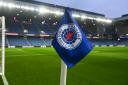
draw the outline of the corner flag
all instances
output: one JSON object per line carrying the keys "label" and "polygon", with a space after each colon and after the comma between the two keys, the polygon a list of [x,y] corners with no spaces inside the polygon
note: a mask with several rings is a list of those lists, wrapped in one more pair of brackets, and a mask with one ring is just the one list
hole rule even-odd
{"label": "corner flag", "polygon": [[54,39],[52,43],[53,46],[58,54],[70,69],[72,67],[76,64],[86,56],[93,48],[92,44],[88,41],[85,35],[82,31],[77,23],[78,22],[74,19],[76,18],[73,18],[69,9],[66,9],[64,15],[61,20],[58,27],[59,27]]}

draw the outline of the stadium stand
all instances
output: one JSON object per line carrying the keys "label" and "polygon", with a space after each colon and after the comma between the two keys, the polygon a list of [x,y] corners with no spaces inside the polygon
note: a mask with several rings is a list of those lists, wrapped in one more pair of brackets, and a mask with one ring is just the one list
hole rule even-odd
{"label": "stadium stand", "polygon": [[47,46],[51,46],[52,40],[53,39],[50,39],[44,38],[45,45]]}
{"label": "stadium stand", "polygon": [[[10,8],[6,7],[4,7],[5,9],[3,12],[2,10],[4,9],[0,8],[1,13],[0,14],[2,16],[4,15],[6,18],[6,46],[51,46],[51,43],[54,36],[58,28],[57,27],[58,24],[60,19],[62,16],[61,11],[62,13],[65,7],[51,4],[41,3],[33,1],[34,2],[28,2],[25,0],[23,1],[25,2],[19,1],[15,1],[16,7],[20,6],[19,5],[23,7],[13,9],[13,7],[10,12]],[[120,45],[124,45],[128,46],[128,38],[125,36],[128,36],[128,31],[126,30],[128,27],[128,16],[126,15],[116,19],[112,20],[112,21],[105,17],[105,15],[97,13],[86,11],[75,9],[71,8],[73,15],[74,13],[76,17],[75,17],[83,31],[94,45],[107,45],[107,46],[111,45],[115,46]],[[41,8],[38,6],[44,6],[46,12],[49,12],[50,10],[50,13],[46,13],[40,14],[40,13],[39,9],[37,10],[36,8]],[[124,36],[127,38],[122,39],[119,37]],[[28,8],[26,7],[31,6]]]}
{"label": "stadium stand", "polygon": [[20,22],[18,21],[17,21],[12,20],[8,21],[6,25],[7,27],[7,32],[14,33],[23,33],[23,30]]}
{"label": "stadium stand", "polygon": [[33,22],[26,22],[22,24],[24,29],[26,30],[28,34],[39,34],[40,33],[38,29]]}
{"label": "stadium stand", "polygon": [[101,45],[99,46],[104,45],[109,45],[107,46],[111,45],[115,45],[116,46],[118,42],[117,40],[110,40],[98,39],[92,39],[94,40],[89,40],[95,45]]}
{"label": "stadium stand", "polygon": [[119,40],[117,44],[120,45],[124,45],[128,46],[128,39],[122,39],[120,40]]}
{"label": "stadium stand", "polygon": [[27,39],[31,45],[32,46],[50,46],[51,44],[51,43],[50,39],[46,39],[37,37],[27,37]]}
{"label": "stadium stand", "polygon": [[[41,33],[43,35],[48,35],[52,36],[56,33],[57,29],[57,25],[56,24],[58,23],[55,23],[51,22],[53,23],[43,21],[43,22],[37,20],[36,22],[34,21],[30,22],[26,21],[22,21],[16,20],[17,21],[9,20],[11,21],[7,21],[7,31],[5,32],[9,33],[13,33],[22,34],[22,36],[18,35],[19,36],[7,36],[6,42],[6,46],[39,46],[37,47],[42,46],[51,46],[52,38],[50,38],[40,37]],[[107,45],[107,46],[111,45],[115,46],[120,45],[126,45],[127,47],[128,43],[128,39],[119,39],[121,40],[113,39],[102,38],[100,39],[101,38],[96,39],[92,37],[94,37],[98,34],[96,32],[97,26],[96,21],[93,21],[87,20],[85,24],[85,22],[78,21],[80,25],[80,26],[85,34],[87,35],[91,35],[92,38],[89,40],[95,45],[100,45],[98,46]],[[24,34],[34,34],[32,35],[34,36],[28,36]],[[37,37],[35,36],[33,35],[39,35]],[[26,32],[24,31],[22,30],[26,30]]]}
{"label": "stadium stand", "polygon": [[39,38],[32,37],[28,37],[27,40],[29,41],[32,46],[39,46],[43,45],[43,40],[42,40]]}
{"label": "stadium stand", "polygon": [[7,38],[10,46],[30,46],[30,45],[26,38],[17,36],[8,36],[8,38]]}

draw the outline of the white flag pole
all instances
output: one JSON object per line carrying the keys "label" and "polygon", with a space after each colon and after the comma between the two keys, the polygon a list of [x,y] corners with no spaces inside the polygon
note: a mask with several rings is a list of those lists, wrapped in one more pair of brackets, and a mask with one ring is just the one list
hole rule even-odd
{"label": "white flag pole", "polygon": [[60,85],[66,85],[67,73],[67,66],[63,61],[62,59],[61,62],[61,68],[60,81]]}

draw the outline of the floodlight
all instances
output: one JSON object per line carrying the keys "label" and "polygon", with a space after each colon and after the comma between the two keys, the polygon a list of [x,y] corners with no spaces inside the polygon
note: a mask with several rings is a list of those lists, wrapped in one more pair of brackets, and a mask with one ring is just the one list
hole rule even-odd
{"label": "floodlight", "polygon": [[106,20],[101,18],[96,18],[97,22],[98,21],[104,22]]}
{"label": "floodlight", "polygon": [[43,7],[40,7],[39,9],[39,13],[42,14],[49,13],[51,11]]}
{"label": "floodlight", "polygon": [[11,8],[19,8],[21,7],[13,3],[9,3],[0,1],[0,6]]}
{"label": "floodlight", "polygon": [[76,18],[80,18],[81,16],[77,14],[72,14],[72,16]]}
{"label": "floodlight", "polygon": [[112,20],[108,19],[105,21],[108,23],[112,23]]}
{"label": "floodlight", "polygon": [[82,19],[86,19],[88,17],[84,15],[81,16]]}
{"label": "floodlight", "polygon": [[20,6],[21,5],[16,5],[15,3],[15,8],[18,8],[19,10]]}
{"label": "floodlight", "polygon": [[8,2],[7,7],[11,8],[15,8],[15,4],[11,3],[9,3]]}
{"label": "floodlight", "polygon": [[9,5],[5,2],[2,2],[2,6],[7,7]]}
{"label": "floodlight", "polygon": [[4,5],[3,4],[2,0],[1,2],[0,0],[0,6]]}
{"label": "floodlight", "polygon": [[87,17],[87,19],[95,20],[95,18],[91,17]]}
{"label": "floodlight", "polygon": [[64,13],[60,11],[50,11],[50,13],[52,13],[56,15],[63,15]]}
{"label": "floodlight", "polygon": [[51,10],[45,7],[40,7],[38,11],[39,11],[40,14],[44,14],[49,13],[57,15],[63,15],[64,13],[60,11],[55,11],[51,9]]}
{"label": "floodlight", "polygon": [[21,9],[34,11],[36,9],[34,7],[30,6],[23,6],[22,4]]}
{"label": "floodlight", "polygon": [[96,20],[101,22],[112,23],[112,20],[108,19],[98,18],[96,18]]}

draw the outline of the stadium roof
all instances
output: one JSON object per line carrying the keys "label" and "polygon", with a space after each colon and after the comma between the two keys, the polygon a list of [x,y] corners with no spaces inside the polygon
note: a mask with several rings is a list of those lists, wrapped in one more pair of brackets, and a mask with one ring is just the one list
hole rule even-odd
{"label": "stadium roof", "polygon": [[[54,14],[60,16],[62,16],[64,13],[64,9],[65,7],[52,4],[50,4],[34,1],[22,1],[22,2],[18,0],[17,1],[13,0],[3,0],[5,1],[0,1],[0,6],[5,8],[6,9],[16,9],[30,11],[34,13],[36,13],[40,15],[49,14]],[[72,8],[71,7],[72,11],[72,16],[77,18],[84,19],[82,20],[88,19],[95,20],[99,22],[111,23],[112,21],[112,19],[106,18],[104,15],[96,13],[85,11]]]}
{"label": "stadium roof", "polygon": [[[44,5],[51,6],[55,7],[55,6],[59,8],[66,8],[66,7],[58,5],[51,4],[49,3],[41,2],[30,0],[16,0],[19,1],[27,2],[40,5]],[[103,14],[92,12],[78,9],[72,8],[71,9],[75,11],[84,12],[90,14],[100,16],[104,16],[102,17],[106,16]]]}
{"label": "stadium roof", "polygon": [[122,15],[122,17],[116,18],[115,21],[123,21],[128,20],[128,14],[124,14],[126,15]]}

